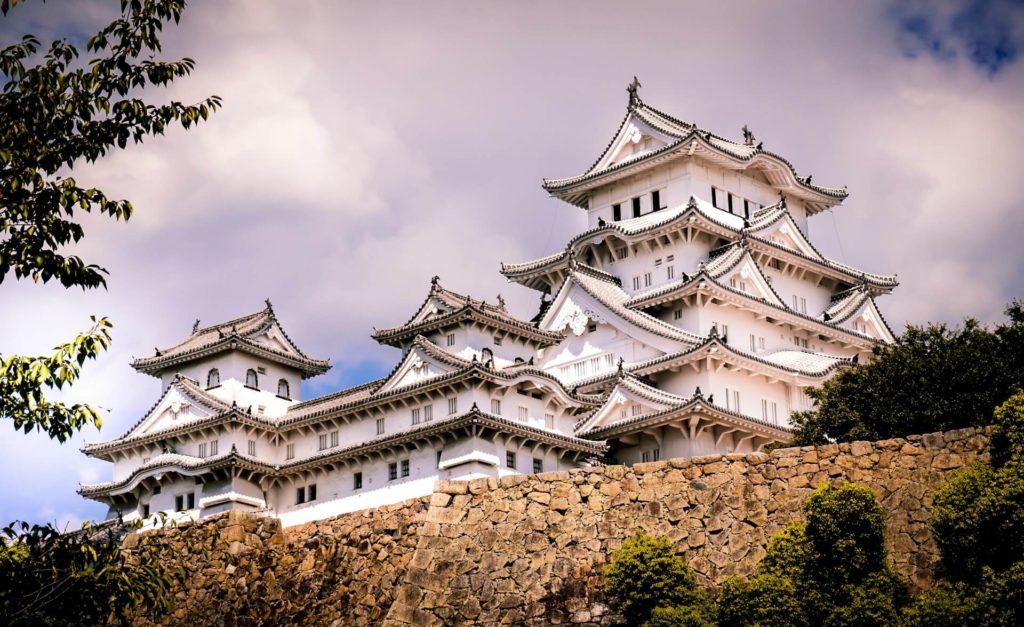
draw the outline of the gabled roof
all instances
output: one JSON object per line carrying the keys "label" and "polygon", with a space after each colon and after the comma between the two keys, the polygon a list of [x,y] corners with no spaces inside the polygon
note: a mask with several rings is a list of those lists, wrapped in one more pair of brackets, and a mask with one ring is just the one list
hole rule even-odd
{"label": "gabled roof", "polygon": [[[342,391],[330,396],[293,405],[277,424],[283,429],[331,415],[361,411],[380,403],[388,403],[399,397],[431,392],[435,388],[468,380],[487,380],[506,385],[512,385],[528,380],[539,382],[564,395],[565,399],[584,406],[597,406],[601,397],[578,393],[565,387],[558,378],[528,363],[512,365],[502,368],[494,368],[492,364],[466,360],[450,353],[421,336],[414,339],[412,347],[389,375],[370,384],[366,384],[352,391]],[[410,362],[409,355],[415,351],[433,361],[451,366],[450,371],[407,383],[394,380]],[[391,380],[395,385],[387,385]]]}
{"label": "gabled roof", "polygon": [[616,376],[615,385],[606,397],[604,403],[577,423],[574,430],[577,434],[582,435],[607,425],[617,422],[622,419],[615,416],[617,407],[628,402],[646,409],[643,414],[659,413],[666,410],[686,403],[689,399],[664,391],[644,383],[629,373],[620,369]]}
{"label": "gabled roof", "polygon": [[[690,197],[688,204],[616,222],[605,222],[574,237],[563,252],[532,261],[501,265],[501,273],[509,279],[535,289],[544,288],[550,281],[561,283],[571,255],[579,253],[588,244],[598,243],[612,236],[628,242],[635,242],[651,238],[668,231],[695,228],[728,239],[747,238],[752,247],[771,256],[797,260],[818,271],[851,284],[867,283],[875,294],[887,292],[899,284],[896,277],[865,272],[826,257],[819,252],[801,231],[789,212],[784,199],[778,203],[762,208],[748,220],[741,217],[715,208],[705,201]],[[773,234],[784,229],[791,244]]]}
{"label": "gabled roof", "polygon": [[[153,406],[122,436],[112,440],[87,443],[80,449],[85,454],[102,459],[109,459],[112,452],[148,443],[161,441],[179,434],[213,426],[217,424],[235,421],[256,427],[271,429],[274,424],[274,420],[249,414],[246,410],[230,405],[208,393],[194,380],[179,374],[175,378]],[[205,410],[204,414],[186,417],[176,424],[154,430],[150,428],[160,419],[157,410],[166,405],[165,401],[173,395],[178,395],[193,406]]]}
{"label": "gabled roof", "polygon": [[268,298],[266,307],[261,311],[214,325],[200,328],[197,323],[189,337],[178,344],[168,348],[155,350],[155,356],[134,359],[131,365],[138,371],[154,375],[181,364],[229,350],[241,350],[279,363],[287,367],[299,370],[304,378],[320,374],[330,369],[329,361],[308,357],[295,344],[283,329],[276,317]]}
{"label": "gabled roof", "polygon": [[830,305],[822,314],[821,319],[832,324],[843,325],[850,323],[859,317],[868,325],[873,327],[880,340],[891,343],[895,341],[895,335],[875,302],[870,290],[867,286],[858,286],[834,296]]}
{"label": "gabled roof", "polygon": [[451,291],[441,286],[439,278],[435,276],[432,280],[430,289],[426,298],[414,315],[402,326],[374,330],[372,336],[376,341],[393,346],[400,346],[415,336],[450,327],[466,321],[471,321],[518,336],[539,346],[553,345],[562,339],[561,334],[541,330],[535,324],[512,316],[507,310],[502,300],[496,305]]}
{"label": "gabled roof", "polygon": [[573,287],[580,289],[616,317],[629,325],[663,338],[688,345],[700,342],[700,337],[687,332],[644,312],[628,308],[629,295],[619,286],[618,279],[587,266],[573,262],[566,278],[554,299],[555,304],[547,312],[541,322],[542,327],[549,328],[558,322],[556,318],[562,310],[556,305],[562,301]]}
{"label": "gabled roof", "polygon": [[[779,155],[763,149],[761,144],[738,143],[699,128],[694,124],[683,122],[643,103],[639,98],[634,98],[615,134],[602,153],[586,172],[573,177],[543,180],[543,188],[552,195],[583,208],[587,207],[587,193],[590,189],[638,172],[672,159],[687,157],[698,157],[730,169],[743,170],[752,168],[761,170],[772,185],[805,200],[809,213],[813,214],[838,204],[847,196],[847,190],[811,184],[811,178],[798,175],[790,162]],[[615,159],[625,147],[645,135],[651,138],[656,147],[621,159]]]}

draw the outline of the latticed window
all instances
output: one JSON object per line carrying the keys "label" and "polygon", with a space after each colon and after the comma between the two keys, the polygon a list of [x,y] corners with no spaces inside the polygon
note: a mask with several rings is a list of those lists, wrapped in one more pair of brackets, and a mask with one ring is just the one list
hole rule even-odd
{"label": "latticed window", "polygon": [[277,390],[277,396],[285,398],[290,398],[290,387],[288,381],[284,379],[280,379],[278,383]]}
{"label": "latticed window", "polygon": [[252,388],[258,388],[258,377],[257,372],[253,369],[248,369],[246,375],[246,381],[245,386]]}
{"label": "latticed window", "polygon": [[207,383],[207,387],[214,387],[220,385],[220,376],[218,368],[213,368],[208,372]]}

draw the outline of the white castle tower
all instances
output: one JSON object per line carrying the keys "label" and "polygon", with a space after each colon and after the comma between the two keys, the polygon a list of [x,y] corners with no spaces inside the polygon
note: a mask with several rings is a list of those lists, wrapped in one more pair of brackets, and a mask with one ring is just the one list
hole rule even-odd
{"label": "white castle tower", "polygon": [[543,182],[547,192],[587,211],[590,228],[572,239],[562,252],[531,262],[501,265],[507,279],[543,292],[541,310],[531,321],[512,316],[501,299],[492,304],[447,290],[435,276],[424,301],[404,325],[374,331],[373,338],[403,352],[393,371],[381,379],[312,400],[300,400],[300,380],[326,372],[329,363],[306,356],[285,333],[269,304],[259,313],[193,331],[185,341],[132,364],[138,370],[162,379],[163,395],[124,437],[84,446],[83,452],[114,463],[113,481],[80,487],[79,493],[110,505],[109,517],[142,518],[161,512],[192,518],[229,510],[268,510],[290,524],[430,494],[435,481],[563,470],[610,461],[629,463],[716,453],[746,452],[789,439],[790,413],[810,407],[805,391],[843,366],[870,356],[873,342],[894,340],[873,299],[897,286],[895,278],[868,274],[823,257],[807,239],[807,218],[844,200],[846,191],[814,185],[781,157],[765,150],[744,127],[744,143],[733,142],[657,111],[640,101],[634,79],[626,115],[602,156],[581,176]]}

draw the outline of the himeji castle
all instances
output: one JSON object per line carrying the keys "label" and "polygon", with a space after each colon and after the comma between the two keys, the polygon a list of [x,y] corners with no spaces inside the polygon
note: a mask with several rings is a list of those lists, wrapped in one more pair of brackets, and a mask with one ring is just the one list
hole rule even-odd
{"label": "himeji castle", "polygon": [[402,354],[386,377],[321,397],[301,399],[301,381],[328,371],[330,363],[308,355],[290,339],[269,302],[259,312],[211,326],[196,326],[184,341],[133,362],[134,369],[160,379],[162,392],[150,410],[121,438],[85,445],[84,453],[114,464],[111,482],[80,486],[79,493],[109,505],[109,518],[142,519],[160,512],[192,519],[228,510],[264,510],[291,524],[427,495],[438,479],[469,479],[721,453],[748,452],[790,439],[790,414],[812,407],[806,392],[841,368],[871,357],[872,344],[895,339],[874,301],[898,285],[895,277],[868,273],[823,256],[808,239],[808,220],[846,199],[846,189],[818,185],[761,144],[746,127],[736,142],[659,111],[641,101],[634,78],[625,115],[603,153],[581,175],[542,182],[549,194],[587,212],[587,228],[557,253],[530,262],[501,264],[503,276],[540,293],[540,311],[518,318],[505,306],[452,291],[435,276],[414,313],[402,325],[374,330],[372,338]]}

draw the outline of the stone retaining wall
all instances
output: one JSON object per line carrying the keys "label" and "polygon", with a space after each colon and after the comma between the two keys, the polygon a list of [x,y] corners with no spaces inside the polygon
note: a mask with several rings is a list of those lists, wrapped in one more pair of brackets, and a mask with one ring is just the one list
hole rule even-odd
{"label": "stone retaining wall", "polygon": [[984,430],[968,429],[903,439],[776,450],[771,453],[719,456],[464,482],[440,482],[432,497],[283,530],[272,520],[233,515],[170,533],[188,563],[190,546],[216,546],[185,590],[177,591],[175,612],[154,620],[164,624],[204,623],[385,624],[550,623],[604,624],[610,621],[600,574],[609,557],[637,527],[672,540],[708,586],[732,574],[749,575],[763,555],[770,535],[802,516],[801,504],[812,488],[824,482],[853,481],[872,487],[886,512],[886,537],[893,565],[918,588],[929,587],[937,554],[928,527],[934,491],[951,472],[986,458],[987,437]]}

